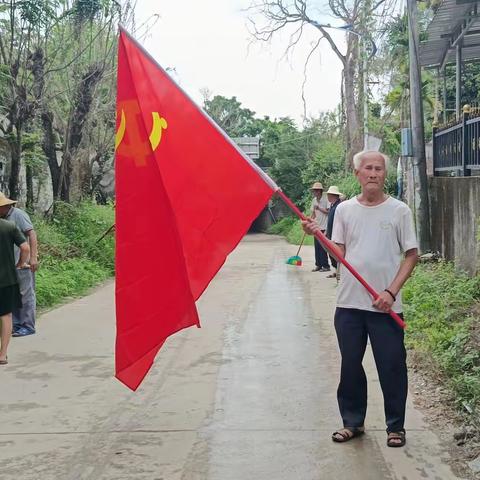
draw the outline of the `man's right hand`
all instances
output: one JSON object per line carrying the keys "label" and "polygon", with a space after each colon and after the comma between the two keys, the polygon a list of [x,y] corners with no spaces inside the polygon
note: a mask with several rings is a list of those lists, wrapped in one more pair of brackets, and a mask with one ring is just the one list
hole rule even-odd
{"label": "man's right hand", "polygon": [[301,222],[303,230],[308,234],[313,235],[321,231],[318,224],[313,219],[309,218],[307,218],[307,220]]}
{"label": "man's right hand", "polygon": [[38,270],[38,260],[33,258],[30,258],[30,262],[29,266],[30,270],[34,273]]}

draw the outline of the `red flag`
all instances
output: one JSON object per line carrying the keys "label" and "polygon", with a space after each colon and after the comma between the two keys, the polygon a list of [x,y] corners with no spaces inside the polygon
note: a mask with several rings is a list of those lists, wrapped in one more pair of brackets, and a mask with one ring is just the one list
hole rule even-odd
{"label": "red flag", "polygon": [[150,368],[158,351],[168,336],[184,328],[199,324],[195,303],[236,245],[278,187],[249,159],[222,132],[188,97],[134,40],[122,30],[120,34],[118,60],[116,156],[115,161],[116,189],[116,307],[117,327],[116,350],[116,377],[133,390],[137,388]]}

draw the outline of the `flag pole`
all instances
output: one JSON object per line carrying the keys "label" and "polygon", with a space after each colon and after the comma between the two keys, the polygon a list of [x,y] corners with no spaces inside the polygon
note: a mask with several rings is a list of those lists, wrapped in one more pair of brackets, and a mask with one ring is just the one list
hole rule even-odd
{"label": "flag pole", "polygon": [[[363,278],[347,260],[343,256],[339,248],[321,232],[316,232],[314,236],[319,240],[323,247],[331,253],[340,263],[344,265],[357,280],[361,283],[374,299],[377,299],[379,295]],[[298,208],[281,190],[277,190],[277,194],[294,213],[303,221],[308,220],[307,218]],[[398,314],[391,309],[388,313],[400,327],[405,328],[406,324]]]}

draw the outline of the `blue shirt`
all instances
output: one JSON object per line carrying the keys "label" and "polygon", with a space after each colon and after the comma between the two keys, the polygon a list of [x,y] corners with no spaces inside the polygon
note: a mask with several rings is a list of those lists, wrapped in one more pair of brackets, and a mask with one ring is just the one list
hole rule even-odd
{"label": "blue shirt", "polygon": [[[7,220],[14,223],[17,227],[25,236],[28,239],[27,233],[33,229],[33,225],[28,214],[24,211],[20,209],[12,206],[5,218]],[[20,250],[16,245],[14,249],[15,259],[16,264],[20,256]],[[29,259],[27,259],[28,264]]]}

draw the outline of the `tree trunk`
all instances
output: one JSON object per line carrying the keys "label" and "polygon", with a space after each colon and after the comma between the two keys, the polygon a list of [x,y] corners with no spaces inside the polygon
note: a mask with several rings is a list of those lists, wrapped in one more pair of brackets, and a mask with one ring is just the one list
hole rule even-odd
{"label": "tree trunk", "polygon": [[362,150],[362,137],[358,117],[357,100],[355,94],[355,79],[356,63],[351,55],[347,60],[344,72],[345,110],[346,112],[346,147],[347,152],[345,162],[345,168],[347,172],[353,168],[353,158],[354,154]]}
{"label": "tree trunk", "polygon": [[91,109],[95,88],[102,78],[103,74],[102,66],[96,65],[90,65],[79,84],[75,102],[71,114],[68,131],[66,137],[68,139],[62,161],[62,165],[60,177],[61,181],[61,200],[69,202],[73,195],[75,200],[80,200],[84,195],[83,187],[89,180],[91,173],[88,157],[83,164],[82,159],[78,154],[83,135],[86,122]]}
{"label": "tree trunk", "polygon": [[26,169],[26,183],[27,191],[26,206],[27,210],[32,211],[34,210],[34,203],[33,180],[33,171],[31,166],[27,164]]}
{"label": "tree trunk", "polygon": [[70,203],[70,192],[72,181],[72,158],[70,152],[66,151],[63,156],[62,160],[62,164],[60,178],[60,199],[65,202]]}
{"label": "tree trunk", "polygon": [[59,198],[60,190],[60,168],[57,161],[57,155],[55,143],[55,136],[53,126],[53,112],[46,110],[41,113],[41,118],[43,130],[43,139],[42,148],[46,156],[51,176],[53,195],[55,199]]}
{"label": "tree trunk", "polygon": [[20,172],[21,162],[21,129],[17,124],[16,132],[17,132],[9,142],[9,146],[11,155],[10,156],[11,160],[9,182],[9,196],[14,200],[18,200],[20,192],[19,183]]}

